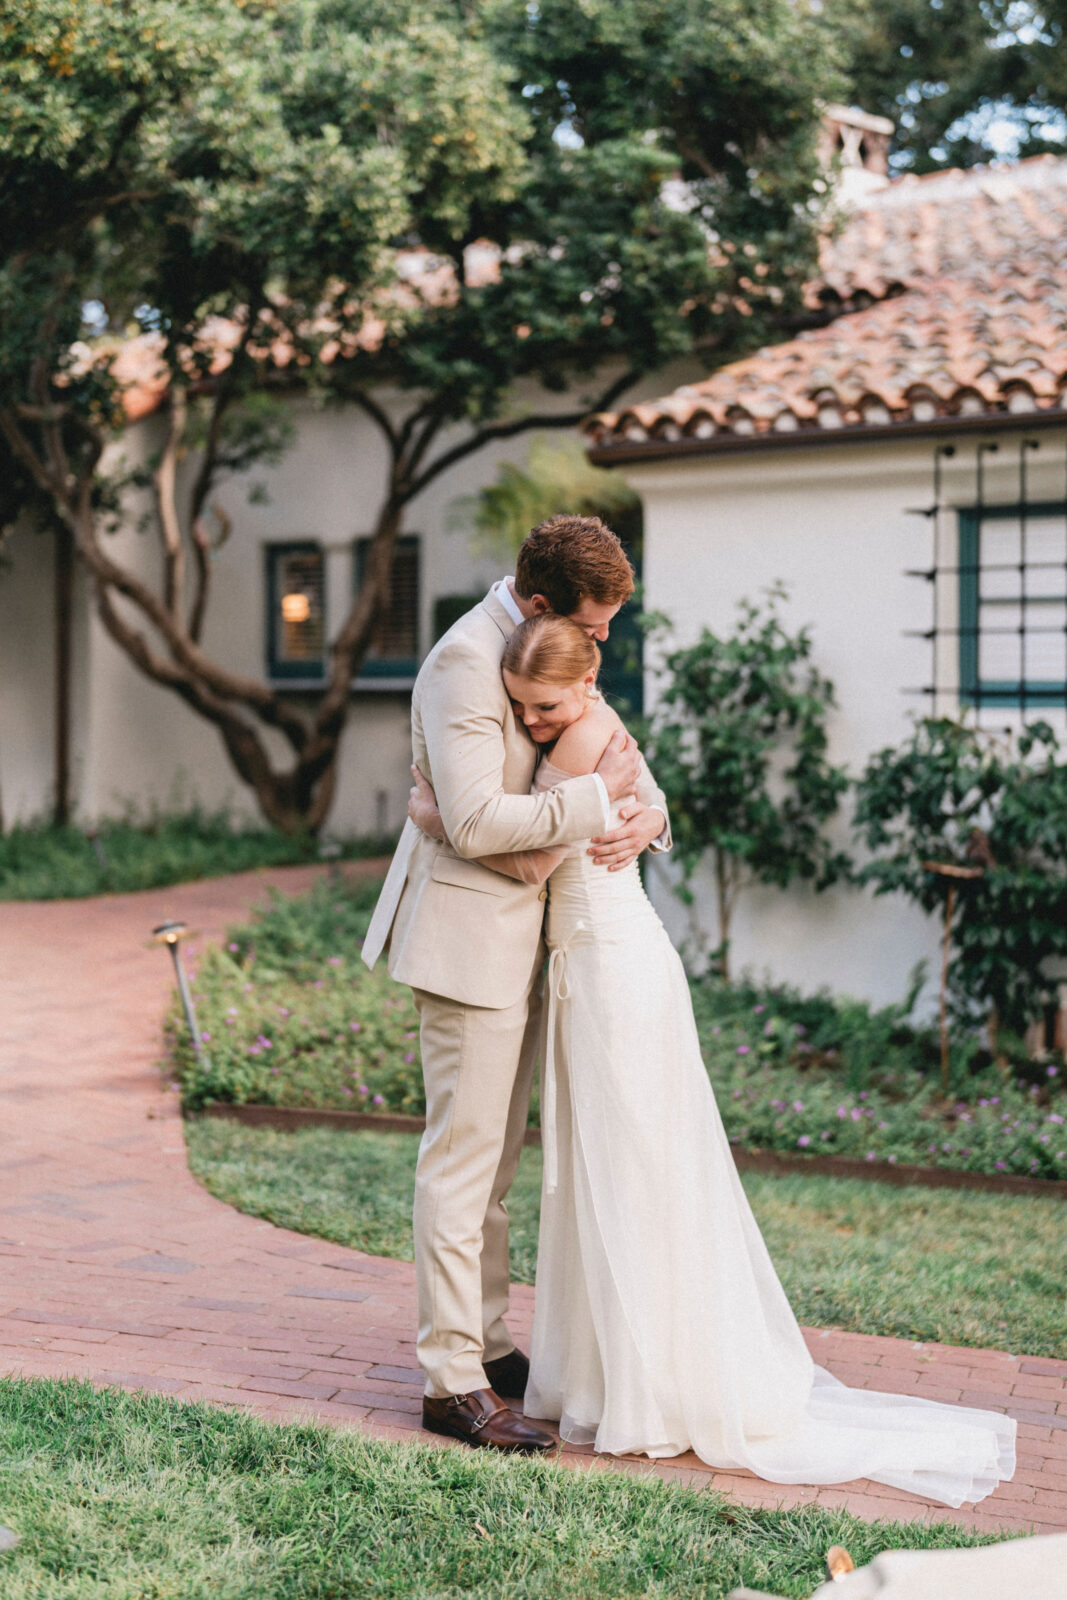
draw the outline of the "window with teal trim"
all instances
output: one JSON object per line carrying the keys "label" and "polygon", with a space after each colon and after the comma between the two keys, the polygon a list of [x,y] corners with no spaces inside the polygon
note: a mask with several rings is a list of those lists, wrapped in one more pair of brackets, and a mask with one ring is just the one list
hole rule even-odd
{"label": "window with teal trim", "polygon": [[1026,505],[993,505],[959,511],[960,557],[960,685],[963,704],[1014,707],[1067,705],[1067,502],[1045,502]]}
{"label": "window with teal trim", "polygon": [[[398,539],[393,564],[389,604],[378,625],[359,673],[361,679],[395,679],[407,681],[415,678],[419,667],[420,539],[416,534]],[[370,538],[356,540],[354,568],[357,592],[362,582]]]}
{"label": "window with teal trim", "polygon": [[325,675],[325,568],[323,551],[317,543],[304,541],[266,547],[267,589],[267,642],[268,672],[271,679],[321,681]]}

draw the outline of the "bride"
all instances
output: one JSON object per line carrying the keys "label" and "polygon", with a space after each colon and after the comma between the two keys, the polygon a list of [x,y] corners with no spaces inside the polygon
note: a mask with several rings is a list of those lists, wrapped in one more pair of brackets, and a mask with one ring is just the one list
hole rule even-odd
{"label": "bride", "polygon": [[[549,882],[546,933],[549,955],[542,1099],[544,1174],[527,1416],[559,1421],[562,1438],[607,1452],[669,1457],[691,1450],[715,1468],[743,1468],[775,1483],[831,1484],[865,1477],[956,1506],[981,1499],[1014,1474],[1015,1421],[1001,1414],[847,1387],[813,1363],[741,1186],[700,1051],[684,969],[642,886],[636,863],[617,870],[594,866],[585,842],[567,848],[485,858],[484,864],[527,882]],[[549,613],[522,623],[507,644],[501,668],[516,716],[545,751],[533,783],[539,792],[593,771],[620,721],[595,689],[600,656],[595,643],[572,621]],[[418,825],[443,837],[430,790],[412,809]]]}

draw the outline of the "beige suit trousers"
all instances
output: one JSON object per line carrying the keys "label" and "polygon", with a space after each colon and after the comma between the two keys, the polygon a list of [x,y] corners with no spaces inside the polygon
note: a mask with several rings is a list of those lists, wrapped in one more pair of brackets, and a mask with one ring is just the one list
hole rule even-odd
{"label": "beige suit trousers", "polygon": [[420,1037],[427,1106],[426,1130],[421,1141],[415,1182],[414,1243],[418,1299],[418,1356],[427,1378],[426,1393],[437,1396],[467,1393],[487,1387],[482,1363],[507,1354],[515,1344],[505,1324],[510,1280],[506,1198],[521,1155],[540,1031],[541,953],[525,994],[503,1010],[475,1007],[418,989],[413,991],[420,1018]]}

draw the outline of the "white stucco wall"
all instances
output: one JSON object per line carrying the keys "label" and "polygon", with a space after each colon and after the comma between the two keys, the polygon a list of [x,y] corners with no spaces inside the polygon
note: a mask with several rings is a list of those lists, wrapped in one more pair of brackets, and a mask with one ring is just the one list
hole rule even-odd
{"label": "white stucco wall", "polygon": [[[371,532],[384,485],[385,454],[379,431],[362,414],[293,401],[295,443],[277,466],[223,481],[212,498],[233,518],[233,534],[213,559],[212,595],[204,638],[205,649],[225,666],[261,678],[267,673],[265,545],[309,538],[327,550],[327,623],[331,637],[343,619],[352,594],[352,541]],[[80,640],[75,666],[74,801],[81,821],[114,814],[129,806],[229,805],[238,813],[256,815],[253,798],[231,767],[218,733],[173,694],[142,677],[92,615],[83,583],[79,588]],[[53,707],[50,549],[48,540],[18,528],[8,546],[13,570],[0,574],[0,789],[7,823],[45,814],[52,792]],[[410,785],[409,694],[369,688],[355,691],[342,745],[337,792],[327,829],[341,834],[400,828]],[[466,533],[452,529],[454,503],[491,481],[501,460],[525,461],[532,435],[522,434],[476,453],[437,479],[408,509],[405,531],[421,535],[421,648],[431,646],[433,603],[441,595],[482,591],[502,573],[500,560],[473,554]],[[135,526],[145,503],[131,496],[123,528],[108,539],[112,553],[154,580],[159,570],[156,533]],[[160,420],[151,418],[130,430],[121,448],[129,464],[158,447]],[[516,410],[571,410],[577,405],[574,394],[552,397],[531,389],[516,396]],[[650,397],[694,376],[693,369],[680,365],[647,380],[632,397]],[[251,486],[266,486],[267,503],[249,503]],[[278,762],[286,761],[282,740],[267,736]],[[457,428],[440,436],[435,451],[462,436]],[[296,702],[310,709],[312,699],[293,695]]]}
{"label": "white stucco wall", "polygon": [[4,545],[4,564],[0,571],[0,804],[6,824],[37,811],[49,803],[54,741],[54,670],[52,638],[54,564],[52,535],[25,524],[18,525]]}
{"label": "white stucco wall", "polygon": [[[929,709],[929,703],[902,692],[931,682],[931,644],[906,637],[907,630],[931,626],[931,586],[905,572],[931,565],[931,523],[906,510],[931,504],[933,449],[928,441],[785,449],[642,462],[624,467],[645,505],[645,580],[648,605],[673,619],[678,643],[694,638],[704,624],[719,633],[733,630],[737,603],[782,578],[789,587],[788,621],[813,627],[814,660],[836,685],[838,708],[830,718],[831,758],[857,774],[873,751],[906,738],[912,717]],[[804,888],[787,891],[756,889],[744,894],[735,915],[733,966],[812,989],[822,984],[885,1003],[903,995],[909,970],[923,957],[936,972],[937,930],[899,897],[874,898],[856,889],[834,889],[820,896]],[[954,563],[955,508],[975,501],[974,444],[961,441],[956,457],[944,464],[943,563]],[[1064,497],[1064,438],[1043,434],[1041,449],[1028,461],[1030,499]],[[1011,502],[1018,497],[1018,435],[1003,435],[998,455],[986,458],[985,500]],[[660,862],[652,871],[654,899],[678,942],[686,939],[688,914],[669,889],[669,870]],[[715,892],[710,873],[702,872],[697,886],[701,920],[710,935],[715,929]],[[984,723],[1006,726],[1012,714],[985,711]],[[844,817],[833,830],[842,843],[850,842]],[[955,682],[954,662],[942,662],[943,680]],[[958,709],[951,697],[943,697],[937,709],[946,714]]]}

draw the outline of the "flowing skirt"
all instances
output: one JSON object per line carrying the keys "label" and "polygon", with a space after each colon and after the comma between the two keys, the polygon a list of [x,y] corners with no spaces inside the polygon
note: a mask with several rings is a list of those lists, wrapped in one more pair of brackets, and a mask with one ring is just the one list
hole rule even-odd
{"label": "flowing skirt", "polygon": [[847,1387],[813,1363],[743,1191],[699,1049],[688,986],[680,960],[644,893],[621,899],[616,878],[610,914],[597,914],[582,883],[572,896],[552,880],[549,927],[550,959],[543,1122],[546,1161],[527,1415],[559,1421],[564,1439],[615,1454],[638,1452],[661,1458],[692,1450],[712,1467],[745,1469],[778,1483],[835,1484],[866,1477],[955,1506],[980,1499],[1014,1473],[1015,1421],[996,1413]]}

